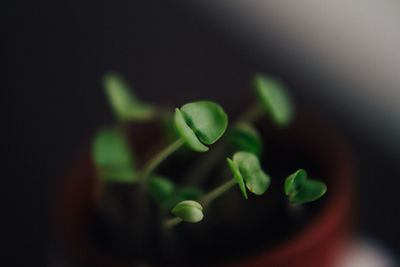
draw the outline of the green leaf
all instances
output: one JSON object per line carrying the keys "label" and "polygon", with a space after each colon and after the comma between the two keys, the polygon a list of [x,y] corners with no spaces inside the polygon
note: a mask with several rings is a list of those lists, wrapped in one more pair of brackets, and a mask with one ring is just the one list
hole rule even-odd
{"label": "green leaf", "polygon": [[175,190],[176,189],[174,184],[168,179],[160,176],[153,176],[148,179],[147,186],[149,194],[160,204],[162,204],[168,200],[172,195]]}
{"label": "green leaf", "polygon": [[199,152],[204,152],[208,150],[208,147],[202,144],[197,137],[193,131],[187,124],[185,121],[181,112],[177,107],[175,110],[174,119],[175,125],[177,130],[188,146],[192,149]]}
{"label": "green leaf", "polygon": [[169,209],[173,207],[179,203],[185,200],[198,200],[202,197],[203,193],[200,189],[192,187],[180,187],[176,188],[172,195],[163,203],[163,206]]}
{"label": "green leaf", "polygon": [[327,189],[326,185],[320,181],[308,179],[306,171],[302,169],[300,169],[295,172],[287,177],[285,181],[284,188],[285,193],[289,198],[290,202],[299,204],[308,202],[313,201],[319,199],[323,195],[324,195]]}
{"label": "green leaf", "polygon": [[286,181],[285,179],[284,190],[286,195],[290,195],[291,194],[295,191],[304,183],[307,178],[307,174],[305,170],[301,169],[299,169],[294,173],[287,177]]}
{"label": "green leaf", "polygon": [[323,182],[315,180],[307,179],[302,185],[298,191],[296,192],[289,198],[290,202],[300,204],[317,200],[325,194],[327,190],[327,187]]}
{"label": "green leaf", "polygon": [[123,133],[119,130],[111,128],[100,129],[94,139],[92,151],[92,157],[100,175],[100,178],[115,182],[133,182],[138,180],[135,171],[134,160],[128,145],[124,137]]}
{"label": "green leaf", "polygon": [[114,112],[118,119],[122,121],[143,120],[147,120],[151,118],[155,115],[155,110],[152,106],[143,103],[139,101],[136,97],[133,92],[124,80],[119,74],[111,72],[105,75],[103,83],[107,95],[111,106]]}
{"label": "green leaf", "polygon": [[233,161],[238,168],[240,173],[241,173],[244,180],[249,191],[253,193],[258,195],[262,195],[268,188],[271,182],[270,178],[262,169],[258,157],[252,153],[246,152],[241,151],[234,154]]}
{"label": "green leaf", "polygon": [[209,145],[214,143],[222,136],[226,129],[228,124],[228,118],[222,107],[217,104],[213,102],[207,101],[199,101],[197,102],[189,103],[182,106],[181,111],[184,118],[189,127],[190,127],[202,142]]}
{"label": "green leaf", "polygon": [[148,179],[147,185],[149,193],[161,206],[165,208],[170,209],[179,203],[185,200],[196,200],[200,199],[203,193],[200,189],[192,187],[178,187],[170,180],[164,177],[158,176],[153,176]]}
{"label": "green leaf", "polygon": [[254,84],[261,101],[275,123],[281,126],[287,126],[292,120],[294,116],[294,107],[291,99],[289,95],[286,90],[285,86],[277,80],[269,76],[260,74],[256,74],[254,77]]}
{"label": "green leaf", "polygon": [[237,183],[245,198],[245,199],[249,199],[248,198],[244,182],[243,178],[238,168],[234,162],[231,159],[227,158],[227,160],[228,164],[234,175],[234,177]]}
{"label": "green leaf", "polygon": [[127,167],[119,167],[111,168],[113,167],[107,168],[99,168],[99,177],[104,180],[115,182],[124,183],[129,183],[138,181],[135,169],[130,166],[125,166]]}
{"label": "green leaf", "polygon": [[251,152],[257,155],[261,155],[263,146],[261,138],[257,131],[254,127],[247,123],[241,123],[236,125],[233,129],[229,131],[226,139],[228,143],[232,144],[237,150]]}
{"label": "green leaf", "polygon": [[176,216],[183,220],[183,221],[188,222],[194,223],[198,222],[202,220],[204,216],[202,211],[203,209],[201,205],[197,202],[192,200],[186,200],[179,203],[173,208],[171,212]]}

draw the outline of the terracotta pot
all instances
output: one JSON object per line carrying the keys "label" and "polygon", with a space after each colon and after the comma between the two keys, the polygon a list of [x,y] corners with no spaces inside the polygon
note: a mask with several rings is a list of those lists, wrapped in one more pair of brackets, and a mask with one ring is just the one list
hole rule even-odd
{"label": "terracotta pot", "polygon": [[[352,152],[345,140],[330,124],[319,118],[313,113],[302,110],[296,121],[289,129],[272,133],[273,137],[299,147],[315,158],[326,175],[325,179],[328,185],[328,191],[324,198],[323,206],[319,209],[313,220],[286,241],[267,251],[251,253],[238,260],[226,259],[225,264],[243,266],[333,266],[338,254],[351,235],[353,197],[354,193],[355,169],[355,163]],[[132,266],[132,263],[125,262],[103,252],[98,251],[92,243],[87,231],[88,216],[92,203],[92,197],[95,193],[97,184],[90,158],[86,152],[64,177],[64,181],[57,192],[55,203],[55,230],[61,241],[62,245],[77,262],[83,262],[85,266]],[[144,133],[139,138],[150,138]]]}
{"label": "terracotta pot", "polygon": [[335,266],[336,262],[351,237],[353,223],[354,193],[355,195],[354,185],[356,178],[356,165],[353,152],[343,136],[331,125],[311,112],[303,110],[294,126],[288,131],[291,138],[296,138],[296,142],[316,158],[327,177],[325,177],[328,184],[328,191],[325,197],[325,202],[319,213],[312,222],[307,225],[302,231],[295,235],[288,241],[268,251],[253,255],[239,262],[237,266],[305,266]]}

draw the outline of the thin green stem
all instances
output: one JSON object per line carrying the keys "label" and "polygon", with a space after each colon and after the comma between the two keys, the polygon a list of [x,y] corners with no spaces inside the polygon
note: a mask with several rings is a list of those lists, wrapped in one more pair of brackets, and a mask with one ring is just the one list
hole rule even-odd
{"label": "thin green stem", "polygon": [[[186,181],[191,185],[198,185],[203,178],[211,171],[213,166],[217,163],[222,156],[225,151],[225,144],[222,142],[218,142],[210,152],[203,155],[201,157],[196,163],[194,167],[190,169],[188,173],[184,176]],[[240,115],[235,121],[233,125],[236,125],[240,123],[245,122],[251,123],[256,121],[265,113],[264,108],[261,103],[256,103],[251,106]]]}
{"label": "thin green stem", "polygon": [[142,182],[145,183],[145,182],[148,177],[159,165],[161,163],[169,156],[177,150],[184,144],[184,139],[180,138],[173,143],[168,146],[162,150],[148,161],[144,166],[140,176]]}
{"label": "thin green stem", "polygon": [[226,148],[222,142],[219,142],[212,147],[209,152],[201,156],[201,158],[195,162],[195,164],[189,168],[188,172],[184,175],[187,184],[193,186],[199,186],[201,183],[204,177],[208,175],[212,171],[212,167],[216,164],[220,162],[221,159],[224,159],[224,153],[226,153]]}
{"label": "thin green stem", "polygon": [[[189,174],[190,179],[195,182],[198,182],[200,178],[204,176],[211,168],[217,161],[216,158],[220,156],[224,152],[222,142],[219,147],[207,155],[207,157],[204,157],[199,161],[198,166],[194,167],[197,173],[196,175],[192,174],[197,178],[193,179]],[[233,178],[214,189],[204,196],[200,201],[204,209],[209,203],[210,203],[214,200],[220,196],[232,187],[238,182]],[[252,123],[259,119],[263,115],[264,111],[263,106],[259,103],[253,105],[240,115],[236,120],[235,124],[239,123],[244,122]],[[177,217],[169,219],[165,222],[165,228],[168,229],[181,222],[182,220]],[[211,158],[213,160],[208,160]]]}
{"label": "thin green stem", "polygon": [[165,221],[164,225],[165,229],[169,229],[178,224],[183,221],[182,220],[182,219],[178,217],[173,217],[175,218],[171,218]]}
{"label": "thin green stem", "polygon": [[213,190],[211,191],[202,198],[200,202],[203,206],[204,207],[220,196],[228,190],[237,183],[235,179],[233,177],[232,179],[224,183]]}
{"label": "thin green stem", "polygon": [[[224,183],[208,193],[200,200],[200,204],[205,208],[214,200],[220,196],[227,191],[237,183],[235,179],[233,177],[232,179]],[[183,221],[178,217],[167,219],[164,224],[165,229],[169,229]]]}
{"label": "thin green stem", "polygon": [[241,114],[236,120],[236,124],[237,123],[245,122],[252,123],[258,120],[264,113],[264,108],[261,103],[255,103]]}

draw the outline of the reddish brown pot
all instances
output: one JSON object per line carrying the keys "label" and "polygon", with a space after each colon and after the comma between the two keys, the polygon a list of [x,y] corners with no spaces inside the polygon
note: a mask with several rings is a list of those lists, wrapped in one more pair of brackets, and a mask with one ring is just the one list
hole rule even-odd
{"label": "reddish brown pot", "polygon": [[[318,159],[320,166],[327,175],[328,191],[325,197],[324,204],[319,211],[314,220],[287,241],[267,251],[253,254],[240,260],[231,261],[226,259],[228,265],[250,266],[333,266],[339,253],[351,235],[353,197],[354,193],[355,169],[355,162],[350,149],[343,137],[328,123],[318,118],[310,112],[302,111],[293,126],[274,137],[279,138],[289,138],[296,144]],[[55,203],[55,227],[62,244],[72,257],[88,266],[132,266],[128,263],[101,252],[97,251],[91,242],[85,229],[88,222],[88,214],[92,204],[92,197],[95,193],[96,181],[90,159],[86,155],[70,171],[66,176],[58,191]],[[144,133],[140,138],[150,138]]]}

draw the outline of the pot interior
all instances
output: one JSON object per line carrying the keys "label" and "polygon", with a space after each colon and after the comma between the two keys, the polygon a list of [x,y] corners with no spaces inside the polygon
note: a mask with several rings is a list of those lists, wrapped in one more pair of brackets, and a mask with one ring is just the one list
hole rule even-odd
{"label": "pot interior", "polygon": [[[299,206],[293,206],[288,203],[283,191],[283,182],[288,175],[300,168],[307,170],[309,176],[326,182],[329,190],[331,183],[326,162],[327,158],[321,153],[320,144],[324,142],[324,137],[318,134],[318,126],[310,125],[299,119],[290,128],[282,129],[274,127],[265,118],[255,124],[263,137],[264,146],[261,160],[264,171],[270,175],[272,182],[266,193],[262,197],[249,193],[249,199],[245,200],[237,186],[216,200],[204,210],[205,216],[202,222],[194,224],[182,223],[167,232],[160,229],[159,221],[169,212],[160,210],[155,202],[134,186],[116,186],[111,189],[115,199],[123,208],[119,212],[121,219],[109,220],[107,212],[92,208],[87,228],[91,239],[99,251],[105,251],[113,256],[138,263],[163,264],[195,264],[224,262],[227,258],[233,260],[243,258],[278,245],[290,239],[316,217],[326,202],[326,196],[317,201]],[[178,184],[186,184],[184,175],[188,170],[202,155],[184,149],[161,165],[157,172],[171,178]],[[203,180],[202,187],[206,192],[232,177],[226,168],[225,159],[233,154],[228,148],[218,160],[220,164],[216,164]],[[156,138],[158,130],[151,130],[151,138],[144,134],[149,140],[141,141],[137,148],[144,154],[150,154],[144,147]],[[131,140],[141,140],[137,136]]]}

